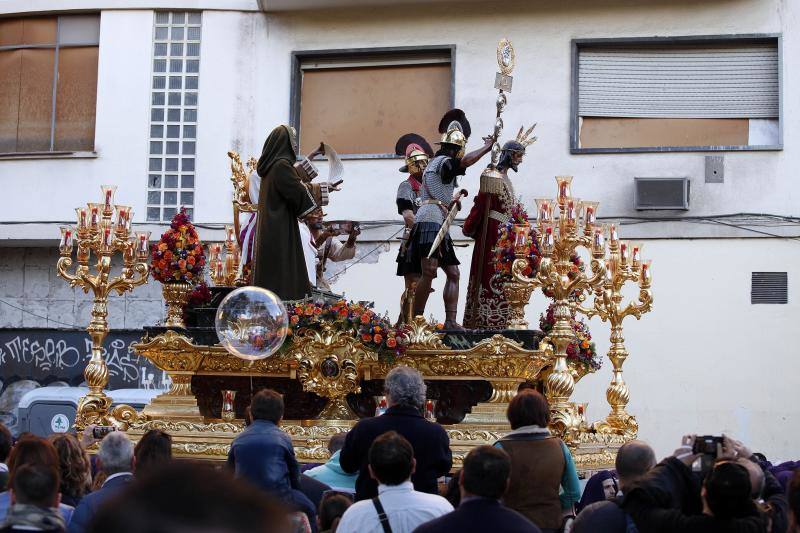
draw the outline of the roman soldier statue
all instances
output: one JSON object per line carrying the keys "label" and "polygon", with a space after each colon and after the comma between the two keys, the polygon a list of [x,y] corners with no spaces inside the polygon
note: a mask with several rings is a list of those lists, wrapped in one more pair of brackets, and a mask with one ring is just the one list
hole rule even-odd
{"label": "roman soldier statue", "polygon": [[445,308],[445,329],[462,329],[456,320],[457,311],[459,276],[458,261],[447,227],[452,222],[451,209],[458,209],[458,200],[467,193],[462,189],[454,199],[454,193],[458,186],[457,177],[465,174],[466,169],[491,150],[494,140],[491,136],[484,139],[485,143],[481,148],[465,155],[465,148],[471,129],[464,112],[459,109],[453,109],[445,114],[439,124],[439,131],[442,135],[439,149],[422,174],[421,195],[421,205],[417,211],[409,239],[406,261],[408,271],[420,274],[415,293],[414,304],[414,316],[423,315],[432,284],[440,267],[447,276],[443,293]]}
{"label": "roman soldier statue", "polygon": [[405,288],[401,298],[401,311],[398,324],[405,323],[410,317],[412,311],[414,286],[419,279],[421,267],[410,268],[410,263],[405,262],[409,238],[414,223],[415,215],[422,201],[421,196],[422,174],[433,154],[433,150],[429,143],[420,135],[413,133],[408,133],[399,138],[395,147],[395,154],[405,158],[405,163],[399,170],[403,173],[408,173],[408,177],[399,184],[396,199],[398,214],[402,216],[404,225],[400,248],[397,258],[397,276],[404,276]]}
{"label": "roman soldier statue", "polygon": [[517,201],[513,185],[508,176],[509,169],[517,172],[525,154],[527,146],[535,142],[536,138],[530,136],[535,126],[526,131],[522,127],[515,140],[507,141],[502,148],[495,172],[489,171],[482,173],[479,194],[475,197],[473,206],[463,226],[463,235],[475,239],[467,293],[467,299],[463,322],[464,327],[470,329],[506,329],[509,318],[509,306],[494,270],[494,255],[500,227],[510,220],[512,208],[516,205]]}

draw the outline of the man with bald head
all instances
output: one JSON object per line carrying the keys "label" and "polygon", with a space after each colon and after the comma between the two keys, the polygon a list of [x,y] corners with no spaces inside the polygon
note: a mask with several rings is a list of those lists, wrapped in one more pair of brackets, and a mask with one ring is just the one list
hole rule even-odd
{"label": "man with bald head", "polygon": [[[600,501],[592,504],[583,509],[577,517],[573,525],[572,533],[584,533],[588,532],[623,533],[635,531],[632,521],[625,511],[620,508],[619,501]],[[615,462],[620,490],[623,493],[656,465],[656,458],[653,450],[646,442],[635,440],[623,445],[618,451]]]}

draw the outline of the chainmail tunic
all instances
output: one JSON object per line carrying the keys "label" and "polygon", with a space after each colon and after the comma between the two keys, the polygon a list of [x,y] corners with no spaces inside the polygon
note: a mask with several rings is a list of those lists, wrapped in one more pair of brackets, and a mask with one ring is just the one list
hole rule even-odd
{"label": "chainmail tunic", "polygon": [[451,157],[442,155],[433,158],[427,166],[422,178],[422,186],[420,190],[420,196],[423,203],[418,209],[415,219],[416,223],[430,222],[439,224],[443,224],[445,216],[445,212],[441,206],[433,204],[428,204],[424,203],[427,200],[437,200],[443,203],[445,210],[452,200],[454,190],[458,186],[457,179],[453,179],[450,183],[444,183],[441,174],[443,166],[447,160],[451,160]]}
{"label": "chainmail tunic", "polygon": [[397,193],[397,200],[408,200],[412,205],[412,210],[415,214],[417,212],[421,203],[421,199],[420,196],[422,191],[417,192],[416,193],[408,180],[404,180],[399,185]]}

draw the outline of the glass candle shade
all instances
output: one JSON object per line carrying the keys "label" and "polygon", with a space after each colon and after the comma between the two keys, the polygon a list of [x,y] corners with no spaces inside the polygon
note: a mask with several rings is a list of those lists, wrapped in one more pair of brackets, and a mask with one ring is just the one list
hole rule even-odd
{"label": "glass candle shade", "polygon": [[593,201],[583,201],[581,206],[583,211],[584,223],[588,226],[593,226],[596,222],[596,215],[599,204],[599,202]]}
{"label": "glass candle shade", "polygon": [[234,226],[230,225],[225,225],[225,243],[227,248],[230,249],[236,244],[236,239]]}
{"label": "glass candle shade", "polygon": [[214,278],[214,282],[219,285],[223,284],[224,280],[224,274],[223,265],[222,261],[218,258],[215,262],[212,268],[212,273]]}
{"label": "glass candle shade", "polygon": [[549,255],[553,252],[554,246],[554,235],[553,228],[552,224],[547,224],[543,229],[542,235],[542,239],[541,248],[544,255]]}
{"label": "glass candle shade", "polygon": [[61,236],[59,246],[59,250],[62,255],[71,255],[74,247],[74,231],[73,227],[69,226],[60,226]]}
{"label": "glass candle shade", "polygon": [[592,246],[592,252],[599,253],[603,251],[605,247],[605,239],[604,234],[602,228],[595,228],[593,237]]}
{"label": "glass candle shade", "polygon": [[512,227],[514,228],[515,240],[514,244],[515,250],[525,252],[529,245],[530,226],[527,224],[516,224]]}
{"label": "glass candle shade", "polygon": [[80,231],[87,229],[89,224],[88,213],[88,209],[84,207],[80,207],[75,209],[77,218],[77,229]]}
{"label": "glass candle shade", "polygon": [[552,221],[552,211],[553,201],[548,198],[537,198],[535,200],[537,208],[537,219],[540,224],[546,223]]}
{"label": "glass candle shade", "polygon": [[114,237],[111,222],[108,220],[103,220],[99,228],[100,242],[101,248],[105,251],[111,250],[113,243]]}
{"label": "glass candle shade", "polygon": [[652,280],[651,259],[642,263],[641,268],[641,273],[640,284],[643,285],[649,286]]}
{"label": "glass candle shade", "polygon": [[567,199],[571,197],[571,184],[573,177],[571,176],[556,176],[556,178],[558,189],[558,193],[557,200],[560,205],[564,205]]}
{"label": "glass candle shade", "polygon": [[116,231],[123,234],[129,231],[131,222],[132,212],[132,208],[129,206],[117,205],[115,206],[116,212]]}
{"label": "glass candle shade", "polygon": [[626,265],[628,263],[629,249],[629,245],[627,241],[620,242],[619,251],[620,261],[622,265]]}
{"label": "glass candle shade", "polygon": [[567,221],[571,224],[575,224],[579,216],[579,212],[580,200],[578,199],[568,198],[566,205],[566,215]]}
{"label": "glass candle shade", "polygon": [[117,187],[114,185],[102,185],[101,187],[103,203],[102,204],[104,213],[110,215],[113,211],[114,195]]}
{"label": "glass candle shade", "polygon": [[611,245],[614,246],[618,245],[619,241],[618,235],[617,228],[616,224],[610,224],[609,227],[609,240]]}
{"label": "glass candle shade", "polygon": [[212,262],[218,261],[220,258],[222,248],[220,243],[212,243],[208,245],[209,253],[209,261]]}
{"label": "glass candle shade", "polygon": [[102,214],[102,204],[93,203],[89,203],[88,206],[89,222],[89,226],[93,229],[97,229],[100,223],[101,218]]}
{"label": "glass candle shade", "polygon": [[143,260],[147,258],[149,251],[149,245],[150,231],[137,231],[135,235],[136,251],[136,255],[139,260]]}
{"label": "glass candle shade", "polygon": [[605,260],[605,282],[609,284],[613,282],[614,272],[614,262],[610,260]]}
{"label": "glass candle shade", "polygon": [[643,246],[641,243],[636,242],[630,244],[630,256],[633,268],[638,269],[641,264],[641,253]]}

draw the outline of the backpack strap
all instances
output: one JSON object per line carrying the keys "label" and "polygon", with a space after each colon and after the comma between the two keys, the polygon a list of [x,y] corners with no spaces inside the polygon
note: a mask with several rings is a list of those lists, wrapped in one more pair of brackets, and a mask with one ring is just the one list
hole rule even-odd
{"label": "backpack strap", "polygon": [[392,533],[392,530],[389,521],[382,504],[379,499],[379,497],[375,497],[371,500],[376,511],[381,525],[383,529],[384,533]]}

